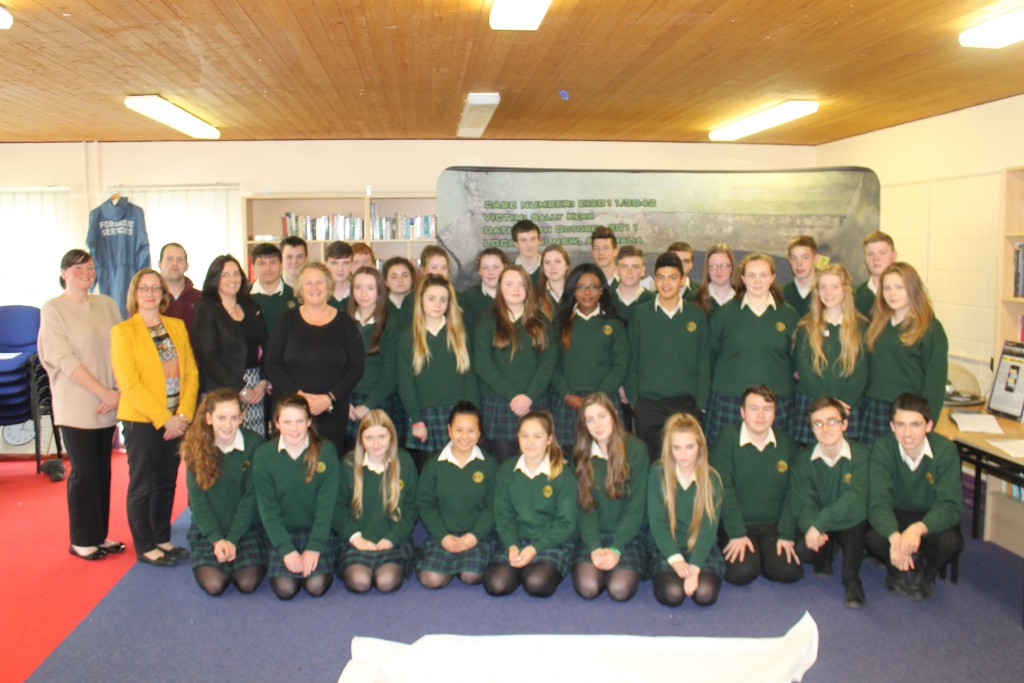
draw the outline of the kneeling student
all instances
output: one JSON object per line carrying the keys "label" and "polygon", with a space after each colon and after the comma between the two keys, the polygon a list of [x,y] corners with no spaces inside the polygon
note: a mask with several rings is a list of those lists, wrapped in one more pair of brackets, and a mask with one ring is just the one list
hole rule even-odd
{"label": "kneeling student", "polygon": [[[892,405],[891,436],[885,436],[876,443],[871,454],[868,520],[870,527],[865,536],[866,549],[886,562],[888,573],[886,586],[889,591],[920,600],[931,598],[939,569],[963,549],[963,539],[959,526],[962,509],[962,487],[960,475],[960,459],[954,446],[948,439],[932,432],[933,424],[928,401],[919,395],[905,393],[897,397]],[[913,572],[908,582],[906,572]]]}
{"label": "kneeling student", "polygon": [[816,442],[802,453],[795,466],[792,477],[793,507],[799,531],[796,546],[796,553],[803,561],[813,563],[816,576],[831,576],[833,555],[837,544],[843,549],[842,580],[845,590],[845,606],[852,608],[863,607],[865,597],[859,574],[862,561],[866,523],[870,448],[859,443],[847,441],[845,435],[848,425],[848,414],[845,407],[838,399],[825,396],[812,401],[808,410],[809,420]]}
{"label": "kneeling student", "polygon": [[784,432],[773,430],[777,400],[774,391],[763,384],[746,388],[741,399],[741,423],[722,429],[711,452],[711,463],[721,476],[725,493],[719,539],[726,562],[724,580],[737,585],[748,584],[762,574],[769,580],[788,583],[802,579],[803,571],[794,546],[795,523],[791,503],[789,471],[796,457],[796,445]]}

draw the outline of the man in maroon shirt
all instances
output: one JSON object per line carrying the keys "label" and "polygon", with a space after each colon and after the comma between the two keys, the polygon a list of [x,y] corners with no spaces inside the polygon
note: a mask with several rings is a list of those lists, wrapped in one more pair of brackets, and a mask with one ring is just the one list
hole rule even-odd
{"label": "man in maroon shirt", "polygon": [[195,289],[193,283],[185,274],[188,269],[187,253],[179,243],[168,243],[161,248],[159,263],[159,269],[167,285],[170,298],[170,304],[164,313],[169,316],[179,318],[185,322],[187,329],[191,330],[193,315],[201,294],[200,290]]}

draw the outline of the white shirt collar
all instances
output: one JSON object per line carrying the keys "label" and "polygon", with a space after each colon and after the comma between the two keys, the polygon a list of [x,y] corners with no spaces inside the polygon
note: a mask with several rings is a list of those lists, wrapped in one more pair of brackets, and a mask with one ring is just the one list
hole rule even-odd
{"label": "white shirt collar", "polygon": [[709,286],[708,291],[712,299],[714,299],[720,306],[725,304],[734,299],[736,294],[735,289],[734,291],[731,287],[728,291],[728,295],[720,298],[712,287]]}
{"label": "white shirt collar", "polygon": [[[454,455],[451,442],[449,442],[442,450],[438,456],[437,461],[450,463],[462,469],[466,466],[460,464]],[[470,456],[465,465],[476,460],[484,461],[484,457],[482,451],[478,446],[474,446]]]}
{"label": "white shirt collar", "polygon": [[538,476],[543,475],[550,477],[551,473],[551,468],[550,457],[546,455],[537,470],[531,474],[526,467],[526,459],[524,455],[520,455],[517,461],[513,471],[517,471],[521,472],[528,478],[532,480]]}
{"label": "white shirt collar", "polygon": [[872,279],[870,277],[867,281],[867,288],[873,293],[877,294],[877,287]]}
{"label": "white shirt collar", "polygon": [[[297,460],[299,456],[292,456],[287,450],[283,435],[278,440],[278,451],[287,453],[293,460]],[[300,453],[304,452],[308,449],[309,445],[309,439],[308,434],[302,445]]]}
{"label": "white shirt collar", "polygon": [[378,475],[383,475],[387,467],[387,463],[381,463],[379,466],[374,464],[364,453],[363,464],[364,468],[368,469]]}
{"label": "white shirt collar", "polygon": [[852,460],[852,452],[848,442],[844,437],[838,455],[833,459],[828,457],[824,452],[820,444],[816,444],[812,452],[810,459],[811,461],[820,460],[824,462],[829,468],[833,468],[842,459]]}
{"label": "white shirt collar", "polygon": [[495,299],[496,297],[497,288],[488,289],[488,287],[481,281],[481,291],[487,298]]}
{"label": "white shirt collar", "polygon": [[754,308],[750,301],[747,293],[745,293],[740,304],[740,308],[747,307],[756,315],[759,317],[765,313],[769,307],[776,309],[777,307],[774,297],[770,292],[768,296],[767,304],[760,308],[760,310]]}
{"label": "white shirt collar", "polygon": [[590,453],[591,457],[597,457],[607,461],[609,457],[601,450],[599,445],[596,440],[591,440],[591,446]]}
{"label": "white shirt collar", "polygon": [[763,447],[758,447],[753,441],[752,436],[745,423],[741,423],[739,439],[739,446],[754,445],[761,453],[769,444],[777,446],[777,442],[773,428],[769,428],[768,434]]}
{"label": "white shirt collar", "polygon": [[806,299],[811,291],[814,284],[805,288],[799,281],[798,279],[794,278],[792,283],[802,299]]}
{"label": "white shirt collar", "polygon": [[392,304],[394,304],[397,308],[401,308],[405,299],[409,296],[410,293],[400,295],[389,292],[388,297]]}
{"label": "white shirt collar", "polygon": [[693,485],[695,481],[695,477],[687,481],[684,480],[679,471],[678,468],[675,468],[676,479],[681,488],[686,491]]}
{"label": "white shirt collar", "polygon": [[510,322],[515,323],[519,321],[522,317],[525,311],[525,307],[524,310],[517,315],[511,311],[511,309],[508,310],[508,318]]}
{"label": "white shirt collar", "polygon": [[620,287],[616,289],[616,294],[619,299],[624,305],[629,306],[636,302],[642,294],[646,291],[643,287],[638,285],[636,295],[631,298],[624,296],[621,284]]}
{"label": "white shirt collar", "polygon": [[441,325],[435,330],[431,330],[427,325],[427,332],[432,335],[436,336],[440,334],[442,330],[444,330],[446,323],[446,318],[441,318]]}
{"label": "white shirt collar", "polygon": [[922,452],[916,461],[912,460],[907,453],[901,443],[897,442],[901,459],[912,472],[916,472],[917,469],[926,457],[930,459],[934,457],[929,441],[926,435],[922,448]]}
{"label": "white shirt collar", "polygon": [[580,312],[577,305],[574,305],[573,311],[574,315],[578,317],[583,320],[588,321],[600,315],[601,315],[601,308],[599,304],[592,313],[588,315],[585,315]]}
{"label": "white shirt collar", "polygon": [[660,310],[666,314],[668,318],[673,319],[677,314],[681,313],[684,305],[684,300],[681,293],[680,294],[679,299],[675,307],[668,309],[661,304],[659,296],[655,295],[655,301],[654,306],[656,311]]}
{"label": "white shirt collar", "polygon": [[540,268],[542,259],[540,255],[538,255],[537,261],[533,264],[532,268],[522,260],[522,256],[520,255],[515,258],[514,264],[521,266],[531,275],[535,272]]}
{"label": "white shirt collar", "polygon": [[375,323],[375,315],[371,315],[368,320],[364,321],[361,319],[361,315],[360,311],[357,306],[353,317],[355,321],[359,323],[363,326],[369,325]]}
{"label": "white shirt collar", "polygon": [[229,445],[226,449],[222,447],[218,446],[222,453],[226,454],[235,450],[244,451],[244,439],[241,430],[237,430],[232,444]]}
{"label": "white shirt collar", "polygon": [[283,280],[279,278],[278,280],[277,287],[271,291],[267,291],[263,286],[259,279],[253,282],[250,289],[250,295],[260,294],[263,295],[270,296],[283,294],[284,288],[284,284]]}

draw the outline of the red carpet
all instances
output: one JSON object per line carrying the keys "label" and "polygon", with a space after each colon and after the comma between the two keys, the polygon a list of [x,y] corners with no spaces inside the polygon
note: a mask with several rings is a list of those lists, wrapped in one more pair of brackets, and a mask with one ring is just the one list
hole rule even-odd
{"label": "red carpet", "polygon": [[[127,465],[124,451],[113,451],[110,537],[128,544],[126,552],[93,562],[80,561],[68,553],[69,539],[65,482],[54,483],[44,474],[36,475],[34,461],[0,461],[0,599],[0,681],[23,681],[89,613],[132,566],[135,558],[125,513],[127,482]],[[180,470],[173,516],[177,516],[187,505],[183,466]]]}

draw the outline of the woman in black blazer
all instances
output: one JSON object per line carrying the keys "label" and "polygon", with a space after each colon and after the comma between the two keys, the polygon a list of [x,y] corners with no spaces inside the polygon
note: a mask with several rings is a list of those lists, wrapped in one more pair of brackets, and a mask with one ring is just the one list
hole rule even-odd
{"label": "woman in black blazer", "polygon": [[243,425],[265,437],[264,399],[268,383],[264,376],[262,366],[262,349],[266,344],[268,335],[259,306],[249,297],[240,263],[230,254],[215,257],[207,272],[200,301],[195,310],[191,333],[200,374],[200,391],[204,394],[218,388],[228,387],[240,392],[244,408]]}

